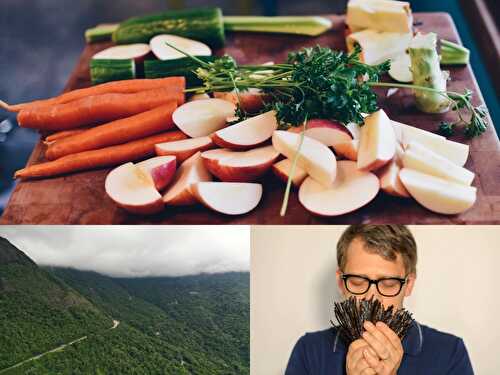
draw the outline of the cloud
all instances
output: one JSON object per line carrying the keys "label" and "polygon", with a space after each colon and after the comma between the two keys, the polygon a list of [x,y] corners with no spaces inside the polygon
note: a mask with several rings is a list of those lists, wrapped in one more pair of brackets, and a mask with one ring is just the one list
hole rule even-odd
{"label": "cloud", "polygon": [[0,235],[6,238],[40,265],[49,265],[89,270],[116,277],[180,276],[204,273],[217,273],[235,271],[250,271],[250,231],[249,226],[34,226],[1,226]]}

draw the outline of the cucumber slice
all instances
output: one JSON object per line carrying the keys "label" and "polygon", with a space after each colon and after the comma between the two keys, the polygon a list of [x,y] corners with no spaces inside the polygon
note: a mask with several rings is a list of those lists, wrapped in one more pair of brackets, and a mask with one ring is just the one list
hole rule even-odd
{"label": "cucumber slice", "polygon": [[[200,86],[203,82],[195,75],[194,71],[200,66],[197,62],[188,57],[184,57],[179,59],[162,61],[160,60],[144,60],[144,74],[145,78],[160,78],[172,76],[182,76],[186,77],[186,84],[187,88]],[[214,60],[214,57],[210,56],[198,56],[199,59],[206,62],[210,62]]]}
{"label": "cucumber slice", "polygon": [[211,56],[212,52],[210,48],[204,43],[194,40],[174,35],[166,34],[158,35],[152,38],[150,42],[150,47],[154,55],[160,60],[172,60],[186,57],[186,55],[168,46],[167,43],[193,56]]}
{"label": "cucumber slice", "polygon": [[131,59],[118,60],[114,59],[92,59],[90,62],[90,73],[92,84],[98,84],[111,81],[133,79],[136,77],[135,70],[135,61]]}
{"label": "cucumber slice", "polygon": [[91,59],[110,60],[120,60],[133,59],[137,61],[143,60],[146,55],[151,51],[149,44],[139,43],[135,44],[116,46],[110,47],[95,54]]}
{"label": "cucumber slice", "polygon": [[411,60],[409,55],[405,53],[405,54],[400,55],[391,61],[391,66],[389,72],[390,77],[399,82],[409,83],[413,81],[413,76],[411,70]]}

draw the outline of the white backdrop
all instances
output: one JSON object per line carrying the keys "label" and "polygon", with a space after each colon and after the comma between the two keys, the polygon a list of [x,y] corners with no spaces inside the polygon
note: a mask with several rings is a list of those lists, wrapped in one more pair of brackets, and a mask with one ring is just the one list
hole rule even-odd
{"label": "white backdrop", "polygon": [[[293,346],[300,336],[307,332],[329,328],[332,314],[332,304],[339,296],[335,281],[336,259],[336,242],[346,226],[252,226],[251,243],[251,375],[282,375]],[[500,359],[498,352],[500,341],[500,226],[410,226],[418,244],[417,282],[412,296],[406,300],[406,306],[419,322],[463,338],[474,366],[475,373],[479,375],[499,375]]]}

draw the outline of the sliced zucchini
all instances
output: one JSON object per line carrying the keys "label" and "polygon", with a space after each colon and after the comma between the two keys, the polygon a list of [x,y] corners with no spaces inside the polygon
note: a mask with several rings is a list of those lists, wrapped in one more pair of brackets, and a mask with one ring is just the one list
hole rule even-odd
{"label": "sliced zucchini", "polygon": [[135,61],[132,59],[125,59],[121,60],[113,59],[92,59],[90,63],[90,73],[92,84],[98,84],[111,81],[134,79],[136,76]]}
{"label": "sliced zucchini", "polygon": [[204,43],[194,40],[169,34],[161,34],[152,38],[149,45],[154,55],[160,60],[172,60],[186,57],[184,54],[168,46],[167,43],[193,56],[210,56],[212,53],[211,49]]}
{"label": "sliced zucchini", "polygon": [[[145,78],[159,78],[173,76],[186,76],[186,87],[193,87],[198,86],[203,83],[196,75],[194,72],[199,66],[197,62],[187,57],[178,59],[161,61],[162,60],[146,60],[144,63],[144,74]],[[214,57],[210,56],[199,56],[198,58],[206,62],[210,62],[214,60]]]}
{"label": "sliced zucchini", "polygon": [[120,60],[133,59],[137,61],[143,60],[146,55],[151,51],[149,44],[139,43],[136,44],[124,45],[110,47],[95,54],[91,59],[112,60]]}

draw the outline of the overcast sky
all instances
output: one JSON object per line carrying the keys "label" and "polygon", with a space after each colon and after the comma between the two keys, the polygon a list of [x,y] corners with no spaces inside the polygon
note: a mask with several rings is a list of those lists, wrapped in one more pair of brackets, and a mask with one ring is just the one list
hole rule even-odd
{"label": "overcast sky", "polygon": [[232,271],[250,271],[250,235],[248,226],[73,226],[1,226],[0,235],[6,238],[40,265],[51,265],[76,268],[82,270],[90,270],[109,275],[122,277],[173,276],[192,275],[202,273],[216,273]]}

